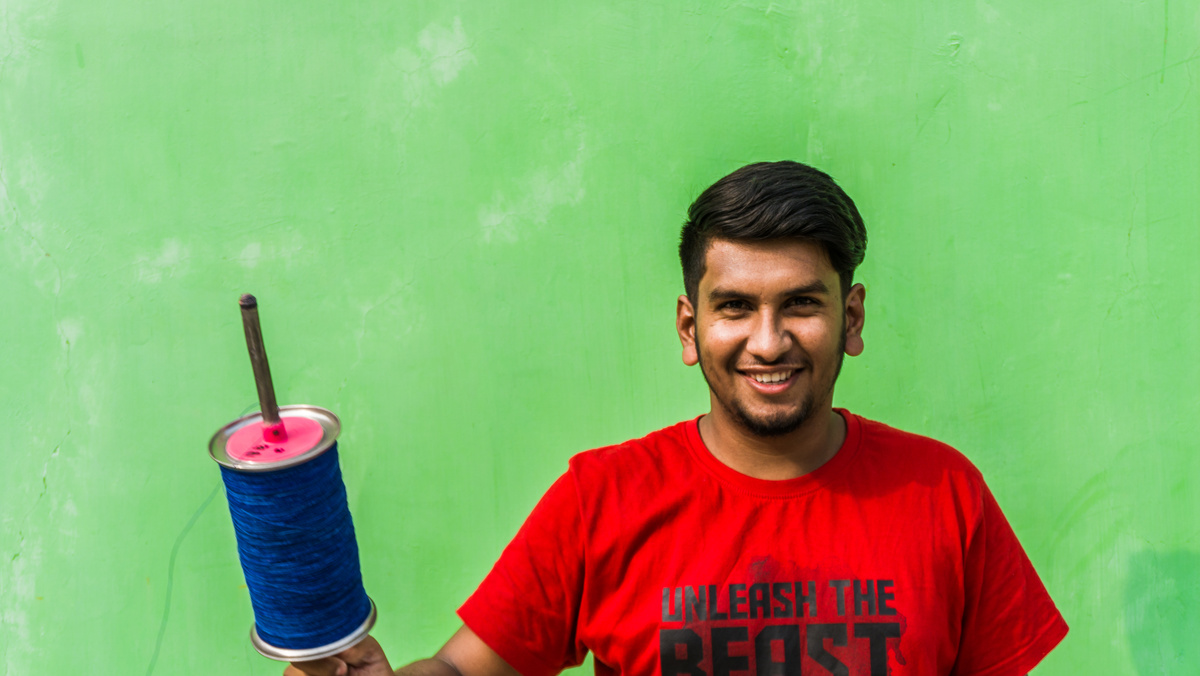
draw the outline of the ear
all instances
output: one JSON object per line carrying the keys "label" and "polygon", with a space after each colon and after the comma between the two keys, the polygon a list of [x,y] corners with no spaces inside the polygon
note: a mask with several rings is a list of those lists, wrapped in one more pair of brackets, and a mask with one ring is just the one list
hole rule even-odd
{"label": "ear", "polygon": [[677,300],[677,309],[676,328],[682,347],[682,360],[687,366],[692,366],[698,363],[698,353],[695,336],[696,320],[694,308],[686,295],[680,295]]}
{"label": "ear", "polygon": [[854,284],[849,291],[845,300],[844,314],[845,320],[845,354],[854,357],[860,355],[864,350],[864,343],[862,337],[862,333],[865,317],[865,287],[861,284]]}

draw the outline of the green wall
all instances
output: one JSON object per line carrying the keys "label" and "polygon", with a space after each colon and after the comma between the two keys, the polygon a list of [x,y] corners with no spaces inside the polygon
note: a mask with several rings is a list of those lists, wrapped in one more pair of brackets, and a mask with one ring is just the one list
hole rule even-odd
{"label": "green wall", "polygon": [[856,412],[954,443],[981,467],[1073,630],[1038,674],[1194,674],[1200,672],[1200,272],[1200,2],[1075,2],[635,1],[601,3],[459,2],[8,0],[0,4],[0,417],[6,438],[0,482],[0,662],[5,674],[279,674],[281,667],[252,653],[246,634],[252,618],[216,465],[205,454],[209,435],[256,403],[235,302],[242,291],[258,294],[280,401],[324,405],[343,417],[343,462],[369,590],[381,609],[376,633],[396,663],[431,653],[457,624],[454,613],[573,452],[639,435],[706,410],[701,375],[681,365],[672,320],[680,283],[673,248],[687,203],[711,181],[750,160],[796,158],[829,170],[856,199],[869,226],[867,352],[845,368],[837,399]]}

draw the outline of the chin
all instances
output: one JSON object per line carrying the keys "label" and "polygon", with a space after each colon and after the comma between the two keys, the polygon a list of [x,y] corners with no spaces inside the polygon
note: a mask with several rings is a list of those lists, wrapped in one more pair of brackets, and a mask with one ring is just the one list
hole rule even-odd
{"label": "chin", "polygon": [[751,415],[737,407],[731,411],[735,420],[748,431],[757,436],[782,436],[798,430],[808,419],[812,407],[806,404],[795,410],[765,415]]}

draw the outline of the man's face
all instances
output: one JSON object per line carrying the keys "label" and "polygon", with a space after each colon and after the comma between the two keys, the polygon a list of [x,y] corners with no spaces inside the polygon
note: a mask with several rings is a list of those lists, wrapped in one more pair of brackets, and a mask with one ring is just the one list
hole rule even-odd
{"label": "man's face", "polygon": [[797,429],[814,411],[828,409],[844,353],[854,355],[862,352],[863,286],[855,285],[843,300],[839,276],[821,245],[803,240],[771,240],[760,242],[738,242],[716,239],[706,253],[706,268],[693,303],[685,295],[678,298],[677,327],[683,347],[683,361],[690,365],[699,363],[710,388],[714,414],[760,436],[782,435]]}

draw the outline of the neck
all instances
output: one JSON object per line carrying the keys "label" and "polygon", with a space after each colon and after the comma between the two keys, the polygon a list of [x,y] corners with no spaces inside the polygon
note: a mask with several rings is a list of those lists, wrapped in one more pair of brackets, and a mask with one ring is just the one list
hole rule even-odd
{"label": "neck", "polygon": [[755,478],[769,480],[784,480],[799,477],[814,471],[834,457],[846,437],[846,424],[842,417],[833,410],[829,402],[816,408],[797,429],[786,434],[775,436],[756,435],[731,418],[719,403],[715,402],[711,412],[699,419],[699,432],[707,448],[719,461],[738,472]]}

